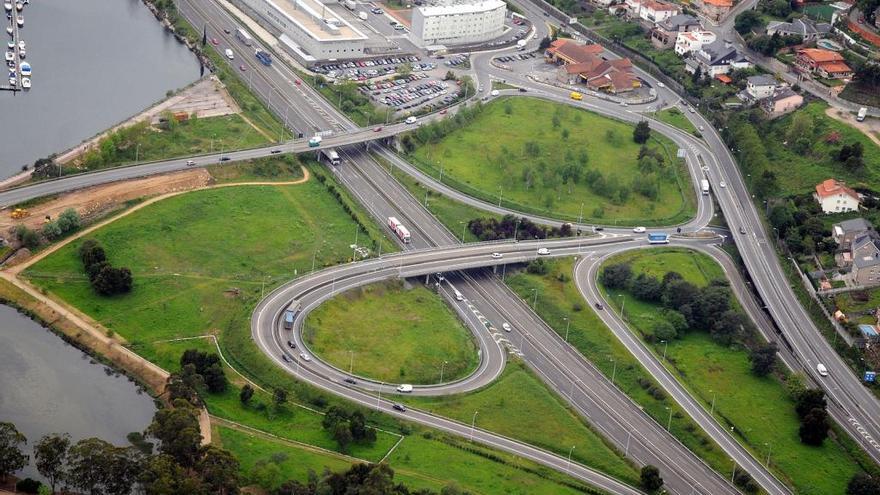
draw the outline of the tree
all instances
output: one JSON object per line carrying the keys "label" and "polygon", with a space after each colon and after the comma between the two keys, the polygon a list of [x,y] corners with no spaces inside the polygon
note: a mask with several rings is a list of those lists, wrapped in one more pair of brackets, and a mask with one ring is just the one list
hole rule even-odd
{"label": "tree", "polygon": [[17,430],[13,423],[7,422],[0,422],[0,480],[5,480],[7,476],[21,469],[26,466],[29,460],[29,456],[23,453],[21,448],[27,441],[25,436]]}
{"label": "tree", "polygon": [[827,413],[824,409],[816,408],[813,409],[803,417],[799,430],[799,435],[802,442],[808,445],[816,446],[820,446],[828,435],[829,425],[827,417]]}
{"label": "tree", "polygon": [[758,376],[765,376],[771,372],[775,363],[775,358],[778,348],[776,344],[771,342],[771,343],[760,344],[750,351],[751,368],[753,373]]}
{"label": "tree", "polygon": [[644,273],[640,273],[631,284],[631,290],[634,297],[643,301],[654,302],[660,301],[663,291],[662,283],[657,278]]}
{"label": "tree", "polygon": [[177,399],[172,402],[172,407],[159,410],[154,416],[153,421],[147,430],[148,434],[160,441],[159,451],[170,456],[183,467],[191,467],[195,465],[199,455],[199,449],[202,439],[200,430],[197,410],[189,403],[181,399]]}
{"label": "tree", "polygon": [[852,477],[847,486],[846,495],[875,495],[880,494],[880,480],[869,475],[868,474],[859,472]]}
{"label": "tree", "polygon": [[790,146],[800,138],[812,139],[814,130],[814,124],[812,115],[804,112],[795,112],[786,132],[786,139]]}
{"label": "tree", "polygon": [[550,47],[552,41],[549,37],[545,36],[546,37],[542,38],[539,44],[539,50],[543,51]]}
{"label": "tree", "polygon": [[735,310],[729,310],[723,313],[715,321],[710,331],[711,337],[719,343],[723,345],[730,345],[740,334],[742,327],[746,324],[746,320],[741,313]]}
{"label": "tree", "polygon": [[131,271],[127,268],[117,268],[107,265],[98,272],[93,281],[92,286],[100,295],[109,296],[130,292],[132,287],[132,278]]}
{"label": "tree", "polygon": [[353,436],[350,430],[350,424],[346,421],[341,421],[335,425],[332,435],[342,452],[348,452],[348,446],[353,442]]}
{"label": "tree", "polygon": [[171,456],[164,454],[153,456],[146,462],[138,480],[141,484],[146,495],[181,495],[185,494],[196,495],[208,495],[200,478],[194,475],[188,470],[179,465]]}
{"label": "tree", "polygon": [[663,291],[662,300],[665,306],[672,309],[676,309],[680,311],[683,306],[690,305],[695,301],[699,293],[699,289],[693,284],[681,279],[676,280],[672,280],[665,284]]}
{"label": "tree", "polygon": [[212,393],[222,393],[227,389],[228,381],[220,364],[216,363],[207,368],[202,374],[207,390]]}
{"label": "tree", "polygon": [[116,447],[102,440],[95,438],[88,438],[78,442],[69,449],[68,456],[68,481],[70,485],[79,490],[90,495],[129,495],[141,469],[141,459],[137,449]]}
{"label": "tree", "polygon": [[34,458],[37,471],[47,480],[52,491],[54,493],[59,482],[64,479],[64,468],[67,456],[71,443],[69,435],[65,434],[50,434],[42,437],[34,446]]}
{"label": "tree", "polygon": [[622,263],[606,266],[603,270],[600,276],[601,283],[608,289],[623,289],[627,287],[632,276],[632,269],[628,264]]}
{"label": "tree", "polygon": [[664,485],[658,468],[652,465],[646,465],[641,469],[640,476],[640,483],[642,487],[649,491],[655,491]]}
{"label": "tree", "polygon": [[695,316],[701,326],[705,328],[710,327],[720,315],[724,314],[730,307],[731,295],[728,287],[711,285],[700,290],[698,297],[694,301],[694,305]]}
{"label": "tree", "polygon": [[209,445],[202,449],[201,453],[201,457],[196,466],[196,470],[199,472],[204,483],[212,494],[229,495],[237,494],[239,480],[238,476],[239,468],[239,461],[229,452],[220,448]]}
{"label": "tree", "polygon": [[652,330],[654,337],[658,340],[664,340],[668,342],[677,336],[676,328],[670,322],[660,319],[653,321]]}
{"label": "tree", "polygon": [[734,26],[736,31],[741,34],[745,34],[749,32],[754,28],[761,25],[762,21],[760,13],[750,9],[738,15],[735,20]]}
{"label": "tree", "polygon": [[798,415],[802,419],[814,409],[826,410],[827,405],[824,392],[820,389],[806,389],[797,395],[796,400],[796,411]]}
{"label": "tree", "polygon": [[287,393],[285,389],[275,388],[273,394],[273,400],[276,406],[280,407],[287,402]]}
{"label": "tree", "polygon": [[254,394],[254,388],[249,384],[245,384],[242,388],[239,395],[240,401],[244,404],[248,404]]}
{"label": "tree", "polygon": [[635,127],[633,131],[633,141],[639,144],[643,144],[647,142],[650,137],[650,128],[648,122],[643,120],[638,123]]}
{"label": "tree", "polygon": [[63,233],[69,233],[79,228],[81,221],[80,215],[72,208],[68,208],[61,213],[57,219],[57,223]]}

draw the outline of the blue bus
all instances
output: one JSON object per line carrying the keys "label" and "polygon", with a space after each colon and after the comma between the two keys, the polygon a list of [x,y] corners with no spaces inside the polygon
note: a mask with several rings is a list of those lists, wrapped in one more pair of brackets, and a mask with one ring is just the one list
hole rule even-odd
{"label": "blue bus", "polygon": [[649,244],[669,244],[669,235],[666,233],[649,233],[647,237]]}
{"label": "blue bus", "polygon": [[283,324],[285,330],[292,330],[295,317],[296,317],[300,310],[300,306],[298,302],[293,302],[290,306],[285,312],[283,316]]}

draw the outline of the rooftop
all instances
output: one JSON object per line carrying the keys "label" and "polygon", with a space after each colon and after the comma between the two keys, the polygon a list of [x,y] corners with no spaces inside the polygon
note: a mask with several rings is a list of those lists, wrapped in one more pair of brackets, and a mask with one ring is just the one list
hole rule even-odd
{"label": "rooftop", "polygon": [[730,0],[703,0],[704,4],[713,6],[718,7],[732,7],[734,1]]}
{"label": "rooftop", "polygon": [[834,229],[840,229],[841,233],[864,231],[870,230],[872,227],[870,223],[863,218],[859,217],[859,218],[850,219],[834,224]]}
{"label": "rooftop", "polygon": [[817,63],[842,61],[844,60],[843,56],[836,52],[829,50],[813,48],[806,48],[804,49],[800,49],[797,53],[806,57]]}
{"label": "rooftop", "polygon": [[366,40],[366,36],[317,0],[265,0],[268,4],[315,39],[321,41]]}
{"label": "rooftop", "polygon": [[858,194],[852,189],[839,182],[834,179],[827,179],[815,187],[817,196],[820,198],[824,198],[838,194],[846,194],[858,200]]}
{"label": "rooftop", "polygon": [[778,84],[775,78],[767,75],[755,75],[747,78],[747,84],[755,86],[774,86]]}
{"label": "rooftop", "polygon": [[507,5],[502,0],[484,0],[477,2],[448,5],[428,6],[417,7],[424,17],[445,15],[464,14],[483,12],[494,10]]}

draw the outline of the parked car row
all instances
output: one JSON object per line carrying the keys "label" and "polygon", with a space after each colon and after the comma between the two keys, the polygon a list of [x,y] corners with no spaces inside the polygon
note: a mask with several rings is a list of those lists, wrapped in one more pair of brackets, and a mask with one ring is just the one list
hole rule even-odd
{"label": "parked car row", "polygon": [[445,65],[451,67],[455,67],[463,64],[468,61],[468,55],[460,55],[445,61]]}
{"label": "parked car row", "polygon": [[402,86],[390,91],[388,89],[371,92],[371,94],[375,100],[382,104],[402,109],[407,109],[416,107],[442,96],[448,95],[448,83],[434,80],[429,80],[420,84],[408,86]]}
{"label": "parked car row", "polygon": [[[361,87],[362,92],[365,89],[375,95],[378,95],[377,91],[384,93],[390,92],[391,89],[404,85],[408,83],[427,78],[428,74],[410,74],[410,75],[392,80],[386,80],[374,83],[366,84]],[[382,91],[380,90],[389,90],[389,91]]]}
{"label": "parked car row", "polygon": [[521,53],[513,55],[507,56],[497,57],[496,60],[500,62],[512,62],[518,60],[526,60],[531,58],[535,58],[537,56],[537,52],[533,52],[529,53]]}
{"label": "parked car row", "polygon": [[[386,74],[395,70],[397,65],[408,63],[416,64],[420,61],[419,57],[412,55],[407,56],[391,57],[369,60],[363,60],[316,65],[311,69],[315,72],[328,75],[330,77],[337,77],[341,75],[350,75],[374,77]],[[421,67],[422,64],[417,64]]]}

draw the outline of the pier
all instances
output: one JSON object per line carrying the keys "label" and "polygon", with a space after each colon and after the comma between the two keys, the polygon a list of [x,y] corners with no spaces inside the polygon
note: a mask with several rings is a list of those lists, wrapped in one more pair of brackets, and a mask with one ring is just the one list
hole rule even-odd
{"label": "pier", "polygon": [[[13,6],[11,10],[4,9],[7,19],[7,25],[11,30],[11,34],[7,28],[7,39],[13,41],[14,47],[12,48],[6,47],[5,53],[13,52],[13,59],[10,61],[3,59],[6,61],[8,69],[15,69],[15,73],[14,77],[5,77],[0,80],[0,90],[10,91],[15,92],[23,90],[22,83],[21,64],[22,60],[19,44],[21,40],[19,33],[19,27],[17,21],[17,17],[23,14],[23,9],[18,11],[18,6],[23,0],[16,2],[13,0],[5,0],[3,2]],[[14,79],[15,84],[11,84]]]}

